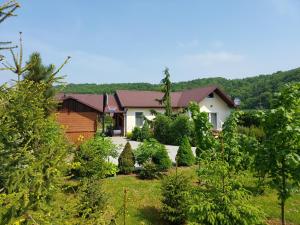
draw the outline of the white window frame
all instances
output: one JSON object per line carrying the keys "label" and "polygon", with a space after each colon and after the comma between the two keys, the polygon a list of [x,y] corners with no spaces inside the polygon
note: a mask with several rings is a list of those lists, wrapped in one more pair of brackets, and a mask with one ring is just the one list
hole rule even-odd
{"label": "white window frame", "polygon": [[[214,127],[212,128],[214,129],[218,129],[218,113],[216,112],[210,112],[208,113],[209,119],[209,121]],[[215,114],[216,116],[216,126],[215,126],[214,125],[212,122],[212,116],[210,115]]]}

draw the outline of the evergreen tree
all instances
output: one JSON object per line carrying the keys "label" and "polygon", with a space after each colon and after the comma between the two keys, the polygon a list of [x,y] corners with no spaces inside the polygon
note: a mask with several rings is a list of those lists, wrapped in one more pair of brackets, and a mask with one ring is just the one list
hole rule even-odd
{"label": "evergreen tree", "polygon": [[134,154],[132,150],[132,148],[129,142],[127,142],[125,146],[118,159],[118,166],[120,173],[127,174],[128,174],[134,171],[135,162],[135,158]]}
{"label": "evergreen tree", "polygon": [[151,134],[151,130],[147,121],[146,119],[141,129],[140,137],[140,141],[148,140],[150,139],[152,135]]}
{"label": "evergreen tree", "polygon": [[188,217],[188,211],[190,203],[190,199],[191,187],[190,178],[181,174],[176,173],[168,176],[163,179],[161,188],[162,194],[162,216],[165,220],[171,224],[175,224],[179,225],[186,224]]}
{"label": "evergreen tree", "polygon": [[167,67],[164,71],[165,76],[161,81],[162,85],[162,91],[164,94],[162,98],[163,99],[158,99],[159,103],[164,105],[165,109],[165,115],[169,117],[171,117],[172,113],[171,97],[170,92],[171,94],[171,86],[172,84],[170,80],[170,75],[169,70]]}
{"label": "evergreen tree", "polygon": [[44,107],[44,92],[47,86],[43,83],[37,84],[31,81],[24,80],[9,88],[2,86],[0,93],[0,191],[0,224],[16,224],[20,223],[25,224],[46,224],[50,222],[56,213],[50,207],[53,201],[53,197],[55,192],[60,189],[60,184],[66,164],[66,155],[68,146],[63,132],[60,127],[55,121],[53,117],[46,117]]}
{"label": "evergreen tree", "polygon": [[181,145],[180,145],[176,155],[176,161],[179,167],[180,166],[190,166],[194,164],[195,160],[195,158],[193,154],[191,146],[189,142],[188,137],[185,136],[182,140]]}

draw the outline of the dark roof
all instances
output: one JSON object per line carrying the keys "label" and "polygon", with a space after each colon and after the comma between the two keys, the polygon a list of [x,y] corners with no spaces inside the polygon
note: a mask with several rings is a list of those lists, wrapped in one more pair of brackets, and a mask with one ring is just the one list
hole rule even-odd
{"label": "dark roof", "polygon": [[[229,107],[234,107],[233,101],[221,90],[216,86],[210,86],[206,87],[187,90],[179,92],[171,92],[171,103],[172,107],[177,108],[183,108],[188,106],[191,101],[200,102],[211,93],[215,92],[226,102]],[[116,94],[120,101],[121,107],[131,107],[154,108],[160,108],[164,107],[156,100],[163,98],[163,93],[155,91],[142,91],[124,90],[120,90],[116,92]]]}
{"label": "dark roof", "polygon": [[[150,108],[148,107],[155,108],[160,108],[164,107],[157,101],[163,97],[163,93],[162,92],[154,91],[141,91],[123,90],[119,90],[115,92],[120,101],[121,106],[124,107],[133,107]],[[173,107],[177,107],[177,105],[181,95],[182,94],[178,92],[174,92],[172,93],[171,94],[171,104]]]}
{"label": "dark roof", "polygon": [[[158,99],[161,99],[163,97],[163,93],[158,91],[145,91],[123,90],[118,90],[115,95],[108,95],[108,106],[104,111],[108,111],[112,109],[116,112],[120,112],[123,110],[120,108],[162,108],[163,106],[159,103]],[[186,108],[191,101],[200,102],[210,94],[214,92],[220,96],[223,100],[230,107],[234,107],[234,103],[228,95],[216,86],[209,86],[205,87],[187,90],[179,92],[171,92],[171,104],[173,108]],[[57,95],[57,100],[62,101],[68,99],[73,99],[94,109],[100,112],[103,112],[103,95],[95,94],[65,94],[61,93]]]}
{"label": "dark roof", "polygon": [[[59,101],[63,101],[67,99],[73,99],[92,108],[96,110],[96,111],[103,112],[103,95],[95,94],[77,94],[69,93],[63,94],[65,93],[60,93],[56,95],[56,97],[58,100]],[[108,106],[105,110],[105,111],[109,111],[110,109],[114,109],[115,112],[119,112],[121,111],[119,106],[114,95],[108,95]]]}

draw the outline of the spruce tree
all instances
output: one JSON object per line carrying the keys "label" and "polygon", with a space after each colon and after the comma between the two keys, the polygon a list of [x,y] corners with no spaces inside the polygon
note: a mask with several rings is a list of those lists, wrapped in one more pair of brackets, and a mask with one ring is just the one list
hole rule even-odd
{"label": "spruce tree", "polygon": [[160,104],[164,105],[165,109],[165,115],[169,117],[171,117],[172,113],[171,97],[170,92],[171,94],[171,86],[172,84],[170,80],[170,75],[169,70],[167,67],[164,71],[165,77],[161,80],[162,86],[162,91],[164,94],[162,98],[163,99],[156,99],[158,100]]}
{"label": "spruce tree", "polygon": [[195,158],[193,154],[191,146],[189,142],[188,137],[185,136],[182,140],[176,155],[176,161],[179,167],[180,166],[191,166],[194,164],[195,160]]}
{"label": "spruce tree", "polygon": [[134,171],[135,162],[135,158],[134,154],[132,150],[132,148],[129,142],[127,142],[123,150],[118,159],[118,166],[120,173],[127,174],[128,174]]}

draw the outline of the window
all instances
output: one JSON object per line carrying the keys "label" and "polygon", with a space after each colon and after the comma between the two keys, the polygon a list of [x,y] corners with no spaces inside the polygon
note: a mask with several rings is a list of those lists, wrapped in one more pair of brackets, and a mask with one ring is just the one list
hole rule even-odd
{"label": "window", "polygon": [[211,93],[206,97],[210,98],[214,98],[214,93],[213,92]]}
{"label": "window", "polygon": [[144,119],[143,112],[135,112],[135,126],[137,127],[141,127],[143,125]]}
{"label": "window", "polygon": [[209,120],[213,126],[213,129],[217,129],[217,113],[209,113]]}

